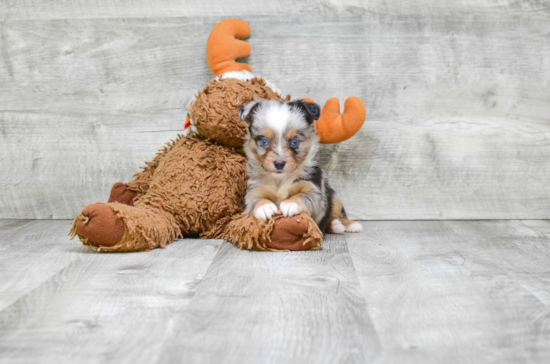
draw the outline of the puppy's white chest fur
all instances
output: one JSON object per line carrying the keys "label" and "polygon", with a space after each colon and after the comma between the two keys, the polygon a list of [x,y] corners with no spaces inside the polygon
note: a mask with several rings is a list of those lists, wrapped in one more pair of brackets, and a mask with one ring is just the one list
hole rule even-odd
{"label": "puppy's white chest fur", "polygon": [[283,201],[288,199],[290,197],[290,189],[294,184],[292,179],[287,178],[283,179],[277,178],[271,178],[266,181],[262,181],[263,185],[273,193],[278,199],[274,202],[278,205]]}
{"label": "puppy's white chest fur", "polygon": [[289,198],[290,189],[293,185],[293,183],[289,181],[285,181],[277,188],[276,192],[277,200],[277,204],[281,203],[280,202]]}

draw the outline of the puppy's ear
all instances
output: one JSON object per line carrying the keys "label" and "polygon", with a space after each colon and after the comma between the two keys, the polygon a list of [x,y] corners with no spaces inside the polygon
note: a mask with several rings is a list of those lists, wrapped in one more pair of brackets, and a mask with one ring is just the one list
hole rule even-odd
{"label": "puppy's ear", "polygon": [[300,101],[294,101],[290,103],[290,104],[299,109],[306,114],[308,123],[311,124],[320,117],[321,111],[320,106],[315,103],[302,100],[298,100]]}
{"label": "puppy's ear", "polygon": [[320,116],[321,112],[320,106],[318,104],[305,101],[302,100],[301,102],[304,108],[309,115],[313,120],[318,120]]}
{"label": "puppy's ear", "polygon": [[261,101],[257,100],[252,100],[247,104],[239,108],[239,116],[242,120],[246,122],[247,126],[250,126],[252,122],[252,116],[254,112],[259,106]]}

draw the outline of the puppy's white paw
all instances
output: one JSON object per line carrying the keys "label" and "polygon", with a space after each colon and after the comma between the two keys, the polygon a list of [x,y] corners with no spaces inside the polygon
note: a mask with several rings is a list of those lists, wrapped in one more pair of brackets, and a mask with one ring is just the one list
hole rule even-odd
{"label": "puppy's white paw", "polygon": [[339,219],[335,219],[331,221],[330,232],[334,234],[344,234],[346,230],[346,228]]}
{"label": "puppy's white paw", "polygon": [[288,202],[284,201],[280,203],[280,209],[282,213],[285,217],[290,217],[301,213],[303,210],[299,205],[293,202]]}
{"label": "puppy's white paw", "polygon": [[345,227],[345,231],[351,233],[358,233],[363,231],[361,224],[360,224],[356,222],[352,222],[352,223]]}
{"label": "puppy's white paw", "polygon": [[254,210],[254,215],[257,219],[261,219],[265,221],[269,219],[275,214],[279,211],[278,210],[277,206],[273,203],[269,203],[263,205]]}

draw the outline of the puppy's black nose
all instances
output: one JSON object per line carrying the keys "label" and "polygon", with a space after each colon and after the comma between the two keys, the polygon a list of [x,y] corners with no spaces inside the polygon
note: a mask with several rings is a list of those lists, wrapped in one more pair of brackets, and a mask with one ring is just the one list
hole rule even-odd
{"label": "puppy's black nose", "polygon": [[281,160],[276,160],[275,162],[274,160],[274,165],[277,170],[281,170],[285,167],[286,163],[285,161]]}

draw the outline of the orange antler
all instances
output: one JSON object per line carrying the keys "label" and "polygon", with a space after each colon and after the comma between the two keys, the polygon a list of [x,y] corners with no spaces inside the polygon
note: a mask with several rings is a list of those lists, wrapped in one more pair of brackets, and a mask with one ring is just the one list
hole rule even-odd
{"label": "orange antler", "polygon": [[[364,123],[366,116],[366,110],[364,105],[360,99],[352,96],[346,99],[344,106],[344,112],[340,115],[340,104],[338,98],[332,98],[328,100],[322,110],[320,118],[316,122],[317,135],[320,137],[320,142],[324,144],[332,144],[341,142],[350,138],[358,132]],[[308,100],[314,101],[309,98]]]}
{"label": "orange antler", "polygon": [[252,72],[251,68],[246,64],[235,62],[236,59],[244,57],[250,54],[251,48],[249,44],[238,39],[247,38],[250,34],[250,29],[247,23],[238,19],[225,19],[216,24],[208,37],[206,51],[208,65],[213,74],[217,76],[229,71],[239,71],[246,70]]}

